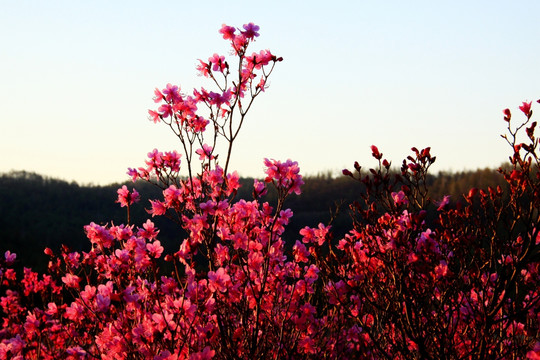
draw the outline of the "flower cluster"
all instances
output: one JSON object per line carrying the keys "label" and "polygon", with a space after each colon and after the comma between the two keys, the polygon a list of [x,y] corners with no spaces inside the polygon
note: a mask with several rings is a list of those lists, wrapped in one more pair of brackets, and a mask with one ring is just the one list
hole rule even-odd
{"label": "flower cluster", "polygon": [[[187,173],[181,176],[180,152],[151,151],[145,166],[127,171],[133,180],[144,180],[161,187],[161,198],[150,200],[149,215],[169,217],[179,225],[179,241],[174,251],[167,251],[159,239],[159,231],[150,219],[140,226],[130,225],[129,210],[140,197],[136,189],[119,188],[117,202],[128,211],[127,225],[89,223],[84,229],[91,246],[89,251],[75,252],[64,246],[58,252],[45,248],[50,260],[47,273],[41,275],[26,267],[20,275],[12,268],[18,258],[8,250],[0,260],[0,359],[146,359],[160,360],[301,358],[306,359],[429,359],[540,358],[540,182],[535,121],[530,125],[532,102],[519,106],[527,120],[513,127],[510,110],[504,111],[509,133],[504,137],[513,150],[510,169],[500,169],[508,188],[473,189],[461,199],[430,199],[427,170],[435,161],[428,148],[414,149],[396,173],[375,145],[370,149],[379,166],[364,174],[359,164],[344,172],[366,190],[350,207],[351,231],[339,237],[329,223],[302,227],[294,244],[287,244],[282,237],[294,214],[285,207],[287,197],[300,193],[303,182],[297,162],[265,159],[265,181],[254,180],[252,200],[235,198],[240,185],[238,173],[228,171],[232,145],[254,98],[262,91],[277,59],[268,49],[246,56],[247,47],[259,36],[259,27],[250,22],[239,29],[224,25],[219,32],[230,42],[240,66],[231,67],[224,56],[215,54],[197,68],[216,85],[217,91],[195,90],[192,96],[182,94],[178,85],[155,91],[158,109],[149,111],[154,122],[166,122],[181,142]],[[228,144],[223,168],[215,151],[218,138]],[[272,185],[278,198],[274,204],[264,200],[265,196]],[[525,144],[516,140],[523,127],[529,140]],[[237,78],[230,80],[232,69],[238,68]],[[199,107],[210,111],[202,116]]]}

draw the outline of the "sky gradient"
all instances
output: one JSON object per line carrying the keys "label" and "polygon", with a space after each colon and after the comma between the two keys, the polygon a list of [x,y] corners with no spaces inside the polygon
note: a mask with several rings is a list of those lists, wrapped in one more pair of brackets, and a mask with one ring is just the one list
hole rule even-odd
{"label": "sky gradient", "polygon": [[210,87],[206,79],[197,76],[197,59],[205,60],[215,52],[228,55],[230,48],[217,31],[223,23],[238,27],[252,21],[260,26],[260,35],[251,50],[268,49],[285,60],[276,66],[268,91],[257,99],[235,146],[231,168],[244,176],[263,177],[263,158],[297,160],[304,175],[330,171],[336,174],[357,160],[365,167],[375,166],[369,146],[374,144],[397,166],[413,147],[431,146],[437,161],[434,171],[459,171],[500,165],[511,152],[499,135],[505,132],[502,110],[507,106],[518,119],[521,101],[534,101],[533,112],[540,108],[536,101],[540,96],[540,27],[538,23],[540,1],[386,1],[277,1],[259,6],[251,1],[216,2],[148,1],[0,1],[0,66],[0,152],[0,172],[26,170],[84,184],[103,184],[127,180],[126,168],[141,166],[153,147],[163,151],[181,148],[171,131],[148,120],[147,110],[153,108],[153,89],[173,82],[190,94],[193,87]]}

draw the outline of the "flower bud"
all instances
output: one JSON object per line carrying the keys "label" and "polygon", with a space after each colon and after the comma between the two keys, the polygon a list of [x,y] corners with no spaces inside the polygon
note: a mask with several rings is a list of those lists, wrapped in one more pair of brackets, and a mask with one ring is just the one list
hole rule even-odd
{"label": "flower bud", "polygon": [[503,110],[503,114],[505,115],[504,118],[505,121],[509,122],[511,118],[511,114],[510,109],[507,108]]}

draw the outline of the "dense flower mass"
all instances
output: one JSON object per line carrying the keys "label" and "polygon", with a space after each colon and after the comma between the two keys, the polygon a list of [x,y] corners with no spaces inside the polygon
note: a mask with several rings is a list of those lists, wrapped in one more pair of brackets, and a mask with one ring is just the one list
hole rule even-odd
{"label": "dense flower mass", "polygon": [[[346,234],[335,234],[331,223],[302,227],[293,243],[286,243],[283,236],[294,212],[285,207],[287,197],[301,194],[304,184],[297,161],[264,159],[265,181],[253,180],[253,199],[236,199],[240,184],[238,173],[228,170],[233,144],[254,99],[264,90],[275,64],[282,60],[266,49],[247,56],[247,49],[259,34],[259,26],[249,22],[240,29],[225,25],[218,32],[232,45],[235,63],[216,53],[196,68],[214,85],[214,92],[201,88],[186,96],[177,84],[154,90],[156,109],[149,112],[151,121],[167,125],[179,140],[183,152],[151,150],[144,166],[127,170],[133,181],[148,181],[161,189],[161,197],[149,201],[148,215],[168,217],[179,226],[179,240],[173,251],[167,250],[153,221],[149,219],[140,226],[130,223],[129,210],[141,198],[138,192],[122,185],[116,201],[129,212],[126,225],[89,223],[84,228],[91,250],[78,252],[63,246],[59,251],[43,250],[50,258],[47,274],[39,274],[26,267],[19,275],[12,267],[19,259],[8,250],[0,260],[0,359],[299,359],[540,359],[540,161],[531,102],[518,107],[526,115],[523,123],[514,125],[509,108],[503,111],[509,134],[503,136],[512,150],[510,167],[499,170],[508,188],[472,189],[460,199],[430,199],[427,171],[436,159],[429,148],[412,150],[397,172],[374,144],[370,150],[378,165],[365,173],[358,163],[342,172],[364,189],[359,199],[350,205],[351,227]],[[220,158],[216,150],[221,140],[225,150]],[[274,202],[266,201],[269,193],[277,194]]]}

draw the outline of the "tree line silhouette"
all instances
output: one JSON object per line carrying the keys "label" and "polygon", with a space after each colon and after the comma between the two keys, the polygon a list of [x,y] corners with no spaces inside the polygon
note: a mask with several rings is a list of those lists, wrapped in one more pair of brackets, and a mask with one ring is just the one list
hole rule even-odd
{"label": "tree line silhouette", "polygon": [[[125,184],[130,188],[135,188],[141,195],[141,201],[131,208],[131,224],[141,225],[151,216],[145,211],[149,206],[148,199],[159,198],[161,190],[145,182],[129,182],[112,184],[104,186],[84,185],[48,177],[33,172],[13,171],[0,175],[0,252],[9,251],[17,253],[19,266],[30,266],[36,270],[44,270],[48,260],[43,251],[47,246],[55,251],[63,244],[75,251],[89,250],[90,244],[85,235],[83,227],[91,222],[102,224],[112,221],[116,224],[126,223],[126,210],[115,203],[118,188]],[[284,236],[288,244],[294,244],[295,240],[300,239],[299,230],[305,226],[316,226],[320,223],[331,223],[335,239],[350,229],[349,205],[359,198],[364,190],[363,184],[345,176],[334,177],[329,172],[305,177],[301,195],[288,198],[285,205],[295,213]],[[484,169],[456,172],[440,172],[427,178],[430,198],[440,200],[446,195],[451,195],[451,202],[460,202],[470,188],[506,187],[504,179],[496,169]],[[159,238],[166,249],[175,250],[186,235],[172,222],[162,217],[151,219],[160,231]],[[252,199],[253,178],[241,178],[241,188],[234,199]],[[265,199],[272,204],[277,195],[270,190]]]}

